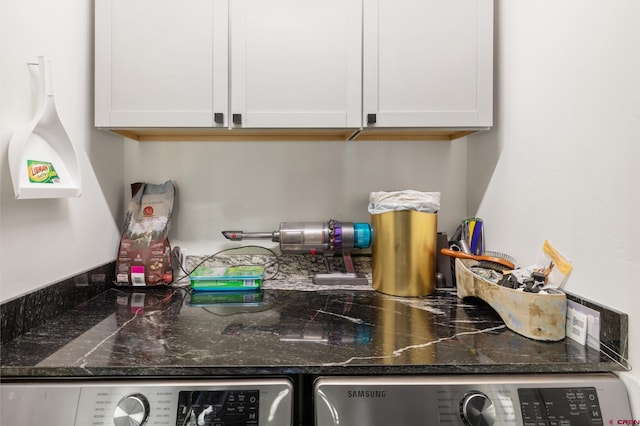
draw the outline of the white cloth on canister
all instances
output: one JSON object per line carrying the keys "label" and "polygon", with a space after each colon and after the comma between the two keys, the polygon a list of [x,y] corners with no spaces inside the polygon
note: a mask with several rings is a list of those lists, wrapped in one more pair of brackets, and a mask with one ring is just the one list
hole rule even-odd
{"label": "white cloth on canister", "polygon": [[414,210],[420,212],[433,213],[437,213],[440,207],[440,192],[423,192],[412,190],[404,190],[400,191],[386,192],[383,191],[370,193],[368,209],[370,214],[379,214],[391,211]]}

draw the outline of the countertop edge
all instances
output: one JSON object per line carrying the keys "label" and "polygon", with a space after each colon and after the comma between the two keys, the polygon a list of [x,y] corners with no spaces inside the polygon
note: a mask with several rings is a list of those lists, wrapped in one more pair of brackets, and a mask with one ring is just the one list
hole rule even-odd
{"label": "countertop edge", "polygon": [[563,373],[577,373],[620,372],[631,370],[616,363],[600,363],[575,364],[575,363],[554,364],[547,367],[539,364],[524,364],[520,363],[493,365],[450,365],[388,366],[355,365],[351,366],[301,366],[273,367],[251,366],[225,367],[140,367],[101,367],[97,368],[65,367],[46,368],[38,367],[1,367],[0,372],[0,382],[14,379],[27,380],[31,378],[43,379],[50,378],[94,378],[98,379],[115,378],[128,378],[132,376],[138,378],[168,378],[232,376],[299,375],[388,375],[481,374],[542,373],[546,374]]}

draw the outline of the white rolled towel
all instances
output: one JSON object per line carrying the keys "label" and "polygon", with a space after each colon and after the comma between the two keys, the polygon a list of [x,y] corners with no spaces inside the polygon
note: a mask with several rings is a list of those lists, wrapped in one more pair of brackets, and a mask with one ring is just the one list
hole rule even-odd
{"label": "white rolled towel", "polygon": [[404,190],[400,191],[385,192],[383,191],[370,193],[368,209],[370,214],[379,214],[391,211],[414,210],[420,212],[433,213],[437,213],[440,207],[440,192],[423,192],[412,190]]}

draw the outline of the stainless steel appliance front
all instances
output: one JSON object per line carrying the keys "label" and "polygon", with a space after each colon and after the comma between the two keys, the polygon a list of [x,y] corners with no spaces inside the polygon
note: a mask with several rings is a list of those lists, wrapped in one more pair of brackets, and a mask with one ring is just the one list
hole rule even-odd
{"label": "stainless steel appliance front", "polygon": [[482,426],[499,425],[540,426],[583,426],[617,424],[621,421],[632,421],[630,404],[625,386],[617,376],[610,374],[515,375],[482,375],[413,376],[323,377],[317,379],[314,386],[315,417],[317,426],[357,425],[377,426],[458,425]]}
{"label": "stainless steel appliance front", "polygon": [[191,380],[171,381],[167,380],[99,381],[17,383],[4,383],[0,386],[1,404],[0,425],[94,426],[107,425],[120,426],[155,425],[172,426],[219,425],[280,426],[293,424],[293,384],[287,379],[274,378],[268,379]]}

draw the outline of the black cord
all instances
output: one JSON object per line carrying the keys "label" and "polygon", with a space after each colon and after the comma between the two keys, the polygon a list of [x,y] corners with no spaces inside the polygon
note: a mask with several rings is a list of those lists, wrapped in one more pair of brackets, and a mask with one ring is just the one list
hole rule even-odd
{"label": "black cord", "polygon": [[[180,260],[173,257],[174,256],[172,247],[168,239],[167,241],[172,258],[172,261],[178,262],[184,275],[173,279],[170,285],[174,285],[178,281],[191,275],[194,271],[205,263],[221,255],[221,254],[242,249],[253,248],[261,249],[269,252],[274,258],[273,260],[260,265],[246,264],[248,265],[233,265],[236,266],[263,266],[265,269],[275,264],[277,270],[269,277],[263,278],[263,281],[273,279],[278,275],[280,267],[280,261],[281,255],[276,254],[273,250],[265,247],[254,245],[249,245],[224,249],[206,257],[195,266],[188,273],[184,268]],[[176,287],[183,287],[181,286],[173,286]],[[185,287],[189,285],[186,283]]]}

